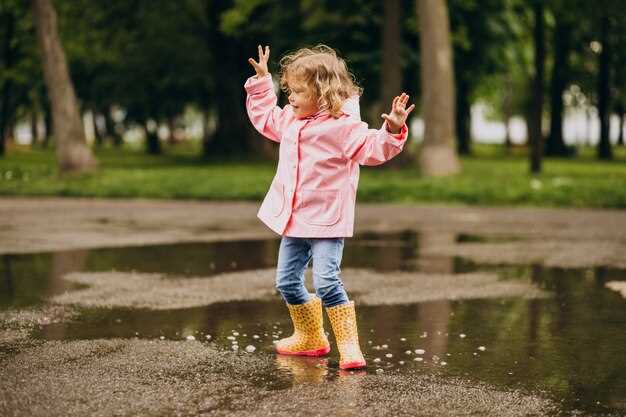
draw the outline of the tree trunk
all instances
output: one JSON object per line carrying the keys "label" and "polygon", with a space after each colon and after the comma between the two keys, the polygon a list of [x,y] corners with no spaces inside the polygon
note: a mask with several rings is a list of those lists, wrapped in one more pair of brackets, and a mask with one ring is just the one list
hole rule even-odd
{"label": "tree trunk", "polygon": [[111,109],[107,108],[103,113],[104,114],[105,126],[106,135],[110,136],[113,140],[113,144],[115,147],[119,147],[123,144],[123,140],[122,135],[118,132],[117,127],[111,116]]}
{"label": "tree trunk", "polygon": [[[381,38],[381,56],[380,101],[378,106],[376,106],[375,119],[380,120],[381,113],[388,113],[394,97],[401,92],[403,79],[401,53],[402,45],[401,22],[401,4],[400,0],[385,0],[383,3],[383,24]],[[413,163],[413,159],[405,147],[405,150],[394,158],[385,164],[388,168],[399,168],[408,166]]]}
{"label": "tree trunk", "polygon": [[92,116],[92,122],[94,133],[95,142],[98,147],[102,146],[104,142],[104,138],[98,126],[97,120],[98,116],[98,112],[94,109],[93,108],[91,112]]}
{"label": "tree trunk", "polygon": [[168,144],[173,145],[177,144],[176,143],[176,139],[175,135],[176,123],[175,117],[168,117],[167,121],[168,131]]}
{"label": "tree trunk", "polygon": [[457,78],[456,105],[456,120],[457,150],[460,155],[469,155],[471,152],[471,104],[469,98],[469,86],[462,76]]}
{"label": "tree trunk", "polygon": [[30,113],[31,117],[30,118],[31,142],[31,147],[35,147],[37,145],[38,141],[38,115],[36,111],[32,110]]}
{"label": "tree trunk", "polygon": [[624,146],[625,142],[624,141],[624,127],[625,111],[625,107],[624,105],[620,103],[617,108],[619,116],[619,125],[618,140],[617,144],[621,146]]}
{"label": "tree trunk", "polygon": [[73,86],[70,78],[65,56],[58,34],[56,13],[50,0],[32,0],[32,8],[39,46],[41,51],[44,76],[50,99],[57,147],[57,158],[61,172],[79,172],[95,168],[96,161],[86,143],[85,135]]}
{"label": "tree trunk", "polygon": [[53,133],[52,122],[52,112],[50,106],[49,100],[43,100],[44,123],[45,129],[44,136],[42,144],[44,148],[48,148]]}
{"label": "tree trunk", "polygon": [[210,111],[207,109],[202,110],[202,139],[203,155],[208,155],[210,151],[210,147],[209,145],[212,138],[212,133],[210,130],[209,120],[210,115]]}
{"label": "tree trunk", "polygon": [[568,156],[568,152],[563,137],[563,115],[564,111],[563,94],[569,78],[569,68],[570,28],[563,23],[559,17],[556,17],[556,24],[553,41],[554,45],[554,63],[552,68],[551,97],[550,132],[546,142],[545,154],[552,156]]}
{"label": "tree trunk", "polygon": [[160,140],[158,134],[158,124],[154,129],[150,129],[147,125],[147,123],[144,123],[144,127],[146,139],[146,149],[148,154],[157,155],[161,154],[162,152]]}
{"label": "tree trunk", "polygon": [[535,19],[534,32],[534,62],[535,72],[532,87],[532,102],[530,112],[529,138],[530,150],[529,154],[530,158],[530,170],[532,174],[541,173],[541,167],[543,148],[542,128],[544,72],[545,60],[545,39],[544,6],[542,0],[534,0],[533,5],[533,10]]}
{"label": "tree trunk", "polygon": [[598,113],[600,124],[600,136],[597,151],[597,155],[599,159],[608,160],[612,159],[612,151],[610,141],[610,70],[611,48],[609,39],[610,33],[610,18],[605,13],[601,20],[601,42],[602,48],[599,57],[598,94]]}
{"label": "tree trunk", "polygon": [[511,136],[510,122],[513,115],[513,103],[512,80],[510,74],[506,74],[505,76],[503,96],[502,106],[502,110],[504,118],[505,130],[505,151],[508,153],[510,150],[512,145]]}
{"label": "tree trunk", "polygon": [[212,139],[204,147],[205,157],[212,156],[225,156],[258,155],[273,156],[278,153],[274,143],[260,136],[254,129],[249,120],[244,106],[245,98],[245,92],[243,86],[245,79],[241,78],[241,74],[250,74],[252,70],[246,59],[256,53],[256,48],[250,49],[248,44],[232,37],[223,34],[219,29],[219,22],[221,13],[230,6],[229,2],[211,1],[208,5],[206,12],[210,23],[207,35],[207,47],[221,51],[221,59],[216,61],[212,72],[216,80],[220,80],[215,85],[215,110],[217,122],[217,127]]}
{"label": "tree trunk", "polygon": [[[5,155],[5,140],[9,123],[9,119],[12,117],[14,110],[12,109],[13,105],[11,102],[13,83],[11,77],[3,83],[0,99],[0,156]],[[0,21],[4,27],[2,46],[2,55],[1,59],[3,69],[7,70],[12,68],[15,54],[14,48],[12,47],[15,29],[15,16],[9,11],[5,11],[0,17]]]}
{"label": "tree trunk", "polygon": [[423,175],[430,176],[436,176],[453,174],[460,171],[460,165],[455,149],[455,101],[454,82],[447,2],[443,0],[418,0],[417,11],[419,16],[420,32],[421,76],[423,93],[422,100],[423,116],[425,125],[424,134],[424,139],[419,157],[419,162]]}

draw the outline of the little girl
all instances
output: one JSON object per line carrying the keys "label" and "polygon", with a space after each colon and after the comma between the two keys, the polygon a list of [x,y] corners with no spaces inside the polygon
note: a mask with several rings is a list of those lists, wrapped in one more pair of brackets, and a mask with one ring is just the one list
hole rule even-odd
{"label": "little girl", "polygon": [[[370,129],[358,116],[358,97],[361,93],[342,59],[331,48],[322,45],[312,48],[301,49],[284,57],[280,62],[280,86],[288,94],[289,104],[282,108],[278,107],[272,78],[268,71],[269,47],[258,46],[259,60],[249,59],[257,74],[245,82],[247,112],[254,127],[267,138],[280,143],[278,168],[268,192],[258,212],[258,217],[271,229],[282,236],[278,257],[276,286],[286,303],[293,323],[294,335],[276,342],[277,353],[290,355],[321,356],[331,351],[323,326],[322,302],[325,306],[338,345],[341,369],[361,368],[367,365],[359,346],[354,302],[349,300],[339,275],[344,239],[353,235],[355,204],[360,165],[380,165],[401,152],[406,141],[408,129],[405,122],[414,105],[407,108],[408,96],[404,94],[394,97],[390,114],[382,114],[383,124],[379,130]],[[304,271],[313,258],[313,279],[316,295],[309,294],[304,285]]]}

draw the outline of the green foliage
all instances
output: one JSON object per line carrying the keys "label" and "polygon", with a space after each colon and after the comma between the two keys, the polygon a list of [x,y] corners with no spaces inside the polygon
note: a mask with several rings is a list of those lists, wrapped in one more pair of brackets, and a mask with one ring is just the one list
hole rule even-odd
{"label": "green foliage", "polygon": [[[444,203],[459,204],[626,208],[626,148],[618,148],[615,162],[600,162],[593,160],[593,149],[584,149],[579,160],[547,160],[543,174],[534,177],[527,173],[526,153],[518,150],[513,155],[505,156],[499,146],[476,146],[477,157],[463,158],[463,174],[447,178],[424,178],[414,169],[390,170],[383,167],[362,167],[358,198],[359,202]],[[170,155],[149,156],[137,151],[105,149],[96,154],[102,167],[98,173],[73,177],[58,177],[52,152],[15,150],[5,159],[0,161],[0,195],[39,196],[43,195],[127,198],[159,198],[261,201],[275,172],[275,164],[264,162],[219,162],[203,163],[195,157],[196,149],[186,148]]]}

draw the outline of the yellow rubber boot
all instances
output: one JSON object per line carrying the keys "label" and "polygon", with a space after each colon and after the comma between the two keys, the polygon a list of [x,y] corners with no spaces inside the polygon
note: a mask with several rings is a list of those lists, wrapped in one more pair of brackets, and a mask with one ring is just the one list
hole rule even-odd
{"label": "yellow rubber boot", "polygon": [[354,302],[350,301],[348,303],[332,307],[327,307],[326,311],[330,319],[333,330],[340,354],[340,369],[347,369],[362,368],[366,366],[366,362],[360,349],[358,335]]}
{"label": "yellow rubber boot", "polygon": [[292,336],[280,340],[275,343],[276,350],[279,354],[305,356],[321,356],[327,354],[330,350],[330,345],[323,328],[323,320],[321,300],[317,297],[312,295],[309,301],[303,304],[297,305],[287,304],[294,328],[294,332]]}

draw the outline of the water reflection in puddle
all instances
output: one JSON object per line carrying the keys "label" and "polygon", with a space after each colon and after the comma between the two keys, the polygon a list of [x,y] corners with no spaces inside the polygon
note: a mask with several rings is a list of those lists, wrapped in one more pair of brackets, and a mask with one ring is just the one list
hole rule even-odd
{"label": "water reflection in puddle", "polygon": [[[471,271],[493,271],[506,280],[524,280],[553,293],[551,298],[530,300],[514,298],[451,301],[445,300],[390,306],[358,306],[361,343],[368,361],[367,373],[402,372],[406,370],[460,376],[490,383],[507,389],[518,388],[534,392],[544,391],[570,409],[623,412],[626,408],[626,304],[619,294],[604,288],[608,280],[626,280],[626,271],[608,268],[573,269],[547,268],[540,265],[484,265],[458,258],[420,256],[420,248],[446,239],[459,242],[475,242],[479,238],[405,233],[385,235],[366,234],[346,243],[343,266],[387,270],[409,270],[436,273],[455,273]],[[210,276],[219,272],[274,267],[279,240],[255,241],[172,245],[66,252],[2,257],[1,275],[3,279],[1,304],[6,308],[38,303],[42,298],[70,289],[61,276],[74,271],[119,271],[163,272],[171,275]],[[191,339],[247,354],[273,354],[273,340],[290,335],[291,327],[286,307],[277,300],[222,303],[198,308],[159,311],[128,309],[85,309],[79,321],[43,326],[34,336],[54,340],[117,338],[135,338],[181,340]],[[327,358],[300,358],[276,356],[276,373],[263,377],[275,388],[301,383],[317,383],[338,377],[337,354],[335,348]]]}

